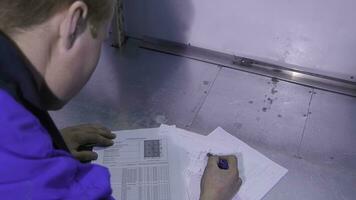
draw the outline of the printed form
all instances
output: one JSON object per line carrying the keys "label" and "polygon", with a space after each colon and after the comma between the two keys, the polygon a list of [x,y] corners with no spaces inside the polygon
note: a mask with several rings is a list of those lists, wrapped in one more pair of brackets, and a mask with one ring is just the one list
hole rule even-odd
{"label": "printed form", "polygon": [[[178,170],[176,160],[169,159],[169,150],[166,137],[157,134],[159,129],[141,129],[143,130],[127,131],[116,132],[117,136],[114,146],[106,149],[95,149],[99,156],[96,163],[108,167],[111,174],[111,181],[114,197],[119,200],[173,200],[182,198],[181,193],[183,189],[182,181],[172,174]],[[174,191],[170,190],[173,186]]]}

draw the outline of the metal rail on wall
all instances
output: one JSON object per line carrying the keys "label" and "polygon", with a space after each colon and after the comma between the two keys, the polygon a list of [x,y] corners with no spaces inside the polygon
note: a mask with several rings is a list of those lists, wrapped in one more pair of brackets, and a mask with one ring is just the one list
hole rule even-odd
{"label": "metal rail on wall", "polygon": [[219,52],[183,44],[147,37],[140,39],[141,43],[140,47],[146,49],[152,50],[160,52],[184,57],[229,68],[260,75],[301,85],[350,96],[356,97],[356,77],[350,77],[350,80],[347,80],[316,72],[311,71],[301,67],[284,64],[263,61],[251,58],[243,57]]}
{"label": "metal rail on wall", "polygon": [[115,37],[111,38],[113,39],[112,45],[113,47],[121,49],[123,46],[125,42],[126,38],[124,28],[124,18],[123,9],[124,11],[123,1],[121,0],[117,0],[117,4],[115,7],[115,11],[113,20],[112,25],[112,29],[111,34]]}

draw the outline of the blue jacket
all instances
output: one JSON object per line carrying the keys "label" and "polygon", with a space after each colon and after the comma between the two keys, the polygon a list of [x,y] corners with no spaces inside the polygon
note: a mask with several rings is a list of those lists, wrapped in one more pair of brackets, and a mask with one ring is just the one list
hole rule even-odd
{"label": "blue jacket", "polygon": [[41,106],[41,99],[29,67],[32,67],[21,52],[11,40],[0,32],[0,199],[5,200],[21,200],[30,199],[37,200],[68,199],[82,200],[111,199],[110,175],[106,168],[92,164],[84,164],[72,157],[67,148],[61,135],[48,114]]}

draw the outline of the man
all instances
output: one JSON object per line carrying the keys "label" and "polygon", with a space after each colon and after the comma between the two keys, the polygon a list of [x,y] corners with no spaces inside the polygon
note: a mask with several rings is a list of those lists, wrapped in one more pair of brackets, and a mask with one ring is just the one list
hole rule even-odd
{"label": "man", "polygon": [[[61,134],[48,114],[47,110],[58,110],[76,94],[80,91],[94,71],[99,59],[102,42],[106,36],[113,13],[114,0],[0,0],[0,199],[112,199],[110,183],[108,170],[100,166],[84,162],[97,159],[97,155],[93,151],[80,150],[81,146],[87,144],[95,144],[99,146],[110,146],[115,136],[106,128],[96,125],[85,125],[63,129]],[[227,171],[217,167],[218,157],[213,155],[209,160],[201,185],[202,191],[201,200],[224,200],[231,199],[240,187],[241,181],[238,174],[236,157],[230,156],[224,158],[228,160],[230,167]]]}

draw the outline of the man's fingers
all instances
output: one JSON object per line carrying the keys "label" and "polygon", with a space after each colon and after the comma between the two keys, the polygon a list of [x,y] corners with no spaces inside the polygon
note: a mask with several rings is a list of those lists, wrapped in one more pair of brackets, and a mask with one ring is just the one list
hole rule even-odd
{"label": "man's fingers", "polygon": [[242,182],[243,182],[241,178],[239,176],[238,181],[238,188],[240,188],[242,184]]}
{"label": "man's fingers", "polygon": [[116,137],[116,135],[109,130],[105,130],[101,129],[101,131],[99,133],[100,135],[106,138],[111,139],[115,139]]}
{"label": "man's fingers", "polygon": [[111,130],[101,125],[97,124],[88,124],[86,125],[82,125],[81,127],[87,131],[87,132],[100,134],[102,136],[109,139],[115,139],[116,137],[116,135],[111,132]]}
{"label": "man's fingers", "polygon": [[80,145],[91,144],[93,144],[97,146],[110,146],[114,144],[114,142],[110,139],[108,139],[98,134],[94,134],[87,132],[89,133],[83,133],[79,135],[77,140]]}
{"label": "man's fingers", "polygon": [[97,153],[90,151],[79,151],[81,152],[75,151],[77,152],[73,152],[73,156],[79,160],[82,161],[89,161],[96,160],[98,157]]}
{"label": "man's fingers", "polygon": [[114,141],[110,139],[104,137],[100,135],[98,136],[99,140],[94,144],[97,146],[101,147],[105,147],[112,146],[114,143]]}
{"label": "man's fingers", "polygon": [[219,161],[219,157],[218,156],[210,155],[208,159],[208,163],[207,166],[210,167],[217,167],[217,165]]}
{"label": "man's fingers", "polygon": [[236,156],[235,155],[231,155],[229,156],[221,156],[218,158],[223,159],[224,159],[228,161],[229,165],[229,166],[234,167],[236,166],[237,168],[238,164],[238,160]]}
{"label": "man's fingers", "polygon": [[79,144],[80,145],[92,144],[96,144],[96,142],[100,139],[99,136],[99,135],[94,134],[90,134],[87,132],[84,133],[82,132],[78,133],[76,133],[76,140]]}
{"label": "man's fingers", "polygon": [[236,156],[235,155],[225,156],[221,156],[211,155],[212,154],[208,155],[209,159],[208,161],[208,165],[217,165],[219,163],[219,159],[223,159],[228,161],[229,167],[231,169],[236,169],[237,167],[238,161]]}

